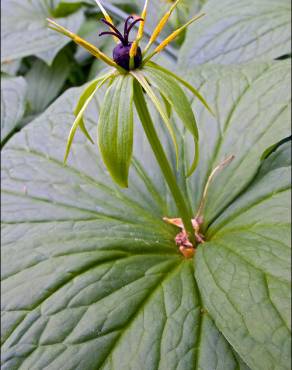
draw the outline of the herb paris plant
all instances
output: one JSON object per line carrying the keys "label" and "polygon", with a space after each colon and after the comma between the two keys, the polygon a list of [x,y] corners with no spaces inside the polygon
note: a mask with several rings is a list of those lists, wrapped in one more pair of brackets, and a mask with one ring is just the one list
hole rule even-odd
{"label": "herb paris plant", "polygon": [[[194,242],[193,233],[192,214],[178,186],[173,172],[156,131],[144,97],[144,90],[158,111],[172,139],[178,162],[178,146],[174,130],[169,117],[164,108],[154,89],[156,89],[178,115],[183,124],[193,137],[195,148],[195,156],[187,175],[192,174],[198,163],[199,156],[198,139],[198,131],[195,117],[186,95],[179,84],[181,84],[192,92],[206,107],[211,112],[209,106],[197,90],[173,73],[152,62],[151,58],[160,52],[192,23],[203,16],[203,14],[196,16],[165,39],[149,54],[148,53],[152,45],[156,40],[180,0],[176,1],[162,18],[153,32],[146,46],[142,53],[139,44],[143,36],[145,19],[146,20],[148,0],[146,0],[141,17],[134,19],[131,15],[125,21],[123,34],[115,27],[112,20],[100,2],[96,1],[104,16],[103,21],[111,30],[103,32],[99,36],[112,35],[117,44],[113,52],[113,60],[97,48],[73,33],[48,18],[49,27],[69,37],[75,42],[88,50],[91,54],[105,62],[111,69],[108,73],[92,81],[83,92],[74,112],[76,118],[70,131],[65,156],[65,161],[67,158],[78,126],[88,139],[93,142],[84,124],[83,115],[85,110],[99,88],[109,81],[109,83],[100,114],[98,126],[98,143],[105,164],[116,183],[122,187],[128,187],[128,174],[132,156],[133,138],[133,104],[135,106],[147,137],[167,183],[175,200],[185,230],[191,241]],[[130,32],[139,21],[140,23],[136,38],[132,43],[129,39]]]}
{"label": "herb paris plant", "polygon": [[[80,95],[88,84],[76,88],[62,87],[67,90],[39,116],[8,138],[2,152],[2,219],[1,318],[2,368],[9,370],[98,370],[291,370],[291,176],[291,146],[287,141],[271,153],[270,147],[290,135],[291,103],[291,60],[273,60],[289,52],[291,1],[261,0],[182,0],[180,6],[205,2],[202,12],[208,15],[189,29],[181,48],[177,49],[178,64],[171,64],[174,70],[206,96],[217,117],[211,116],[203,106],[192,99],[192,106],[197,118],[200,142],[200,162],[193,175],[186,179],[186,171],[193,158],[193,138],[182,128],[177,113],[171,117],[179,149],[179,171],[173,171],[195,219],[203,213],[204,223],[199,230],[204,237],[193,259],[186,259],[174,245],[174,238],[181,228],[181,219],[177,228],[163,221],[163,217],[181,217],[149,144],[138,115],[134,115],[135,132],[128,190],[121,188],[112,181],[98,151],[77,128],[67,166],[62,162],[68,134],[75,118],[73,112]],[[37,0],[3,0],[5,20],[9,18],[11,47],[26,49],[26,55],[39,55],[35,44],[48,47],[50,38],[57,40],[58,48],[70,39],[47,29],[47,39],[34,22],[46,27],[45,19],[53,14],[63,26],[91,40],[93,35],[83,32],[88,20],[103,50],[107,50],[112,38],[98,38],[96,34],[103,31],[90,16],[96,9],[92,0],[41,1]],[[52,78],[41,84],[40,71],[35,77],[38,83],[34,87],[26,77],[7,77],[1,115],[8,130],[22,122],[32,88],[38,102],[54,83]],[[33,6],[39,8],[44,3],[81,4],[80,11],[86,18],[81,29],[75,22],[69,24],[54,13],[32,12]],[[104,88],[98,91],[83,116],[86,127],[93,139],[104,98]],[[175,160],[172,142],[162,121],[154,119],[155,128],[163,140],[163,147],[174,168]],[[121,19],[112,4],[119,4],[135,13],[144,0],[106,0],[107,9]],[[146,30],[158,16],[159,10],[174,0],[154,0],[148,9]],[[71,43],[61,51],[78,63],[80,50]],[[103,62],[87,55],[86,62],[79,70],[85,72],[83,84],[90,65],[97,65],[99,71]],[[213,180],[223,164],[222,160],[233,152],[237,157]],[[161,63],[166,56],[164,52],[157,62]],[[15,30],[18,21],[23,29]],[[90,73],[93,80],[98,74]]]}

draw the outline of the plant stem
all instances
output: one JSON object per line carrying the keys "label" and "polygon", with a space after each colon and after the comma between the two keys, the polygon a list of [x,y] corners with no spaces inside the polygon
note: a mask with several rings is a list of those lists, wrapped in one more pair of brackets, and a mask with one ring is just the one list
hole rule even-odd
{"label": "plant stem", "polygon": [[134,83],[134,100],[137,111],[146,135],[158,163],[174,199],[179,212],[179,216],[180,216],[183,222],[185,230],[189,233],[189,238],[193,243],[194,239],[194,234],[191,220],[192,214],[189,208],[186,203],[185,199],[178,186],[176,179],[160,141],[156,131],[148,109],[146,101],[144,97],[142,88],[136,80]]}

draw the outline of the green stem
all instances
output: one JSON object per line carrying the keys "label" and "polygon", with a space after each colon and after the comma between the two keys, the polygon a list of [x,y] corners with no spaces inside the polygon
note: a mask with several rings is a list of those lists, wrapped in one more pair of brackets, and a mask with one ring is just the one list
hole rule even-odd
{"label": "green stem", "polygon": [[178,187],[177,182],[163,148],[161,144],[149,112],[146,101],[144,97],[142,88],[136,80],[134,83],[134,100],[137,111],[142,124],[146,135],[162,172],[172,194],[174,199],[185,228],[189,235],[190,240],[194,241],[192,222],[191,221],[192,215],[183,195]]}

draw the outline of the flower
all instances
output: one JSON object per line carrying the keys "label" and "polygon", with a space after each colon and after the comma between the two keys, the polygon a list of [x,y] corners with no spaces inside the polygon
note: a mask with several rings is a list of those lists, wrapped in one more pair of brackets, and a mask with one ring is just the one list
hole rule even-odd
{"label": "flower", "polygon": [[[156,26],[143,52],[139,45],[144,33],[144,26],[147,15],[148,0],[146,0],[141,16],[137,18],[129,16],[125,21],[123,34],[116,28],[111,18],[100,2],[95,0],[104,16],[102,22],[109,27],[109,31],[101,32],[100,36],[111,35],[117,44],[113,50],[113,59],[106,55],[96,47],[52,20],[48,19],[50,28],[70,38],[76,43],[84,48],[94,56],[107,64],[111,68],[106,74],[91,81],[81,95],[74,112],[76,118],[69,134],[64,160],[66,161],[78,126],[88,139],[93,142],[85,126],[83,119],[84,112],[96,92],[101,86],[110,81],[100,113],[98,127],[98,143],[104,161],[113,179],[121,186],[125,188],[128,184],[128,174],[132,155],[133,139],[133,104],[139,113],[137,97],[139,87],[146,93],[158,111],[169,132],[173,142],[177,159],[178,157],[178,146],[173,126],[162,100],[156,95],[155,88],[159,91],[164,100],[177,114],[184,125],[194,138],[195,148],[195,158],[189,170],[190,175],[197,166],[199,156],[198,143],[198,131],[195,117],[185,94],[180,85],[182,85],[193,93],[209,111],[211,111],[205,100],[195,88],[175,74],[151,61],[154,55],[159,53],[172,41],[181,34],[186,27],[203,16],[204,14],[196,16],[175,31],[161,42],[155,49],[151,51],[152,47],[180,0],[176,0]],[[139,22],[139,27],[136,37],[132,42],[129,38],[130,32]],[[144,113],[140,110],[140,115]]]}
{"label": "flower", "polygon": [[[121,41],[114,49],[113,52],[113,58],[116,63],[123,68],[130,71],[130,53],[133,43],[129,41],[129,35],[135,24],[142,21],[145,21],[141,18],[136,18],[129,26],[129,22],[134,16],[130,16],[125,20],[124,31],[123,36],[118,29],[110,22],[105,19],[100,20],[111,28],[115,32],[103,32],[99,34],[99,36],[108,35],[112,35]],[[133,69],[140,67],[142,60],[142,54],[141,50],[138,45],[135,49],[134,58]]]}

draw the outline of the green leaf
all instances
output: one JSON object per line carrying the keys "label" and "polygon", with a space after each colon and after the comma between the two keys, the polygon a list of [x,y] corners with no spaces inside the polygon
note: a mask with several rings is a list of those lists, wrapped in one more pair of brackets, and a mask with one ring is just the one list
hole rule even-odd
{"label": "green leaf", "polygon": [[[63,167],[62,158],[66,134],[74,119],[72,110],[81,89],[68,91],[41,116],[11,139],[3,150],[2,209],[3,267],[2,271],[3,311],[3,368],[69,368],[122,370],[127,369],[181,369],[186,370],[287,369],[290,332],[287,328],[290,309],[288,282],[290,276],[288,218],[289,192],[288,143],[282,145],[263,162],[260,157],[266,148],[290,134],[289,62],[278,62],[269,64],[252,64],[240,67],[212,66],[194,70],[185,77],[204,94],[216,109],[216,119],[196,103],[202,158],[197,170],[191,178],[180,182],[195,213],[210,170],[229,154],[236,154],[236,159],[211,182],[204,214],[203,232],[207,242],[197,250],[194,261],[183,260],[173,240],[178,230],[162,222],[162,216],[177,217],[177,213],[139,124],[135,125],[134,166],[129,175],[129,189],[121,189],[113,185],[95,148],[91,146],[77,133],[68,166]],[[94,99],[85,114],[85,121],[90,133],[96,128],[98,104]],[[184,151],[185,163],[189,162],[190,137],[184,138],[176,129],[180,149]],[[168,153],[173,153],[171,137],[161,135]],[[158,131],[163,124],[155,120]],[[98,102],[104,102],[101,91]]]}
{"label": "green leaf", "polygon": [[1,82],[2,86],[1,87],[1,146],[8,137],[14,130],[23,117],[25,110],[26,105],[27,85],[25,79],[22,77],[3,77],[2,75]]}
{"label": "green leaf", "polygon": [[262,160],[266,158],[280,146],[285,143],[291,141],[291,136],[289,137],[287,137],[279,141],[279,142],[272,145],[266,149],[265,150],[262,155],[261,158]]}
{"label": "green leaf", "polygon": [[[78,132],[68,166],[64,167],[62,160],[66,134],[73,121],[73,106],[82,89],[67,91],[41,116],[11,139],[3,151],[2,212],[2,314],[3,368],[74,369],[79,367],[83,370],[99,369],[122,370],[130,368],[148,370],[160,369],[207,370],[216,368],[220,370],[248,370],[223,337],[204,308],[195,282],[192,261],[183,260],[173,241],[176,230],[162,222],[162,217],[170,214],[171,201],[139,124],[135,129],[135,161],[143,171],[131,171],[129,184],[131,191],[115,187],[96,151]],[[86,112],[86,124],[95,130],[97,115],[95,99]],[[157,198],[157,192],[163,200],[163,208]],[[98,101],[103,102],[102,92]]]}
{"label": "green leaf", "polygon": [[162,71],[157,71],[156,69],[149,66],[144,67],[145,75],[147,79],[150,84],[156,86],[160,92],[166,99],[171,105],[174,110],[175,111],[185,127],[187,128],[192,135],[194,139],[196,150],[195,158],[188,172],[190,176],[195,169],[198,163],[199,148],[198,147],[198,130],[196,120],[194,114],[187,98],[184,92],[174,78],[170,75]]}
{"label": "green leaf", "polygon": [[216,0],[209,0],[201,11],[207,14],[200,22],[192,24],[187,33],[186,39],[181,49],[179,59],[181,69],[193,67],[199,64],[211,63],[224,64],[232,64],[243,63],[256,60],[261,61],[271,60],[291,52],[291,33],[290,28],[291,18],[291,2],[287,0],[273,1],[275,0],[248,0],[236,2],[233,0],[223,0],[219,2]]}
{"label": "green leaf", "polygon": [[16,76],[17,73],[20,67],[21,63],[21,59],[16,59],[18,60],[8,61],[1,63],[1,72],[3,72],[11,76]]}
{"label": "green leaf", "polygon": [[[290,118],[291,96],[289,81],[291,72],[288,60],[269,64],[252,63],[242,67],[207,66],[202,69],[198,68],[187,74],[186,79],[196,86],[201,86],[200,91],[204,96],[208,96],[208,101],[215,110],[215,117],[213,117],[200,106],[196,104],[197,114],[197,121],[199,125],[200,149],[200,163],[188,186],[188,193],[193,195],[191,201],[195,210],[198,208],[204,187],[211,172],[223,159],[230,155],[236,156],[233,162],[220,173],[216,177],[210,186],[204,213],[205,223],[205,228],[219,216],[222,212],[247,186],[253,178],[260,167],[262,154],[266,148],[290,135]],[[189,153],[190,141],[187,137],[184,147],[189,161],[193,153]]]}
{"label": "green leaf", "polygon": [[239,354],[252,369],[290,369],[291,332],[291,318],[290,314],[291,292],[290,280],[291,276],[290,264],[291,256],[291,232],[290,227],[291,221],[289,201],[290,197],[290,186],[291,166],[287,164],[287,157],[291,159],[291,152],[287,153],[288,147],[280,148],[280,154],[276,152],[264,162],[264,167],[257,177],[244,194],[237,199],[216,221],[208,231],[209,242],[199,249],[195,263],[196,276],[203,299],[209,312],[214,319],[217,326]]}
{"label": "green leaf", "polygon": [[177,166],[178,166],[178,146],[176,136],[173,128],[169,118],[166,111],[155,94],[153,90],[145,78],[144,74],[137,70],[133,70],[135,71],[131,71],[131,73],[136,79],[146,92],[148,96],[159,113],[161,117],[167,128],[173,142],[174,148],[175,149]]}
{"label": "green leaf", "polygon": [[50,67],[40,60],[36,60],[33,64],[32,67],[26,75],[26,80],[29,87],[28,92],[28,99],[32,113],[42,112],[60,92],[69,73],[70,69],[70,61],[67,55],[61,52],[55,59],[53,63]]}
{"label": "green leaf", "polygon": [[116,77],[111,85],[107,90],[100,114],[98,126],[98,141],[100,150],[105,164],[114,180],[122,187],[128,187],[128,174],[132,156],[133,138],[133,77],[129,75],[121,75]]}
{"label": "green leaf", "polygon": [[72,0],[52,0],[52,6],[53,10],[52,13],[54,17],[64,17],[77,11],[83,4],[83,2],[87,2],[88,1]]}
{"label": "green leaf", "polygon": [[[35,55],[42,59],[48,64],[52,63],[56,55],[70,40],[56,32],[48,29],[47,18],[51,16],[51,10],[48,6],[45,1],[33,0],[3,0],[1,4],[2,15],[1,34],[2,47],[1,62],[5,62],[16,59],[32,55]],[[58,19],[58,23],[76,33],[78,30],[84,18],[81,10],[67,17]]]}

